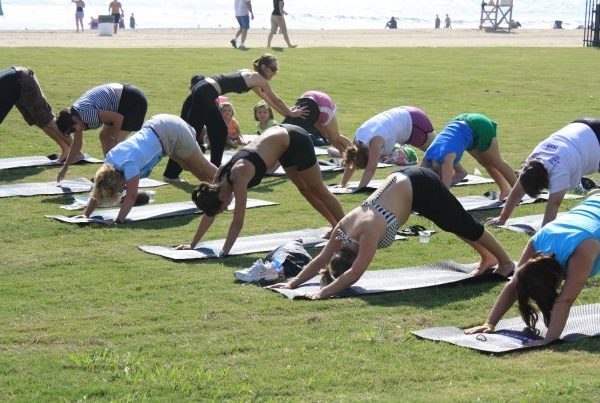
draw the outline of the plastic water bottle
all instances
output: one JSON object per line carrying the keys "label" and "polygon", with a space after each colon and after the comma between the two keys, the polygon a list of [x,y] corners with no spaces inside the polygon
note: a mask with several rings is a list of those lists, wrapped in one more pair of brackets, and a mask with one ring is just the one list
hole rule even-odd
{"label": "plastic water bottle", "polygon": [[282,274],[284,269],[283,266],[284,260],[285,262],[286,255],[285,253],[279,250],[274,253],[272,257],[272,262],[278,274]]}

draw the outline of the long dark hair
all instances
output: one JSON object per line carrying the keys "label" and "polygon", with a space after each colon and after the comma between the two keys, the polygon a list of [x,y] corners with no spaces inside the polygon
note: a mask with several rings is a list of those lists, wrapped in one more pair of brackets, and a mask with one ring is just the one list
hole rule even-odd
{"label": "long dark hair", "polygon": [[219,212],[222,203],[219,197],[219,186],[205,182],[201,182],[192,192],[192,200],[201,211],[208,216],[211,217],[215,216]]}
{"label": "long dark hair", "polygon": [[322,275],[319,286],[324,287],[331,283],[350,268],[354,262],[357,256],[357,251],[353,248],[345,246],[335,252],[329,264],[325,268],[320,270],[320,274]]}
{"label": "long dark hair", "polygon": [[518,305],[522,317],[530,332],[537,335],[539,332],[535,326],[540,316],[530,300],[533,300],[542,314],[546,328],[550,324],[551,312],[559,292],[559,288],[563,278],[563,272],[559,263],[553,254],[546,254],[538,253],[526,262],[517,272],[515,276]]}
{"label": "long dark hair", "polygon": [[536,158],[527,163],[524,167],[519,177],[519,180],[526,194],[533,198],[537,197],[543,189],[547,189],[549,185],[549,179],[548,172],[542,162]]}

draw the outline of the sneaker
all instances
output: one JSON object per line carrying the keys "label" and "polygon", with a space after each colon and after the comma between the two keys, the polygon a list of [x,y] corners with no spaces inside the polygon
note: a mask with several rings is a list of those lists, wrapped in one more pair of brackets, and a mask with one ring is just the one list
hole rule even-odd
{"label": "sneaker", "polygon": [[574,188],[572,190],[573,193],[579,194],[584,195],[582,194],[587,194],[587,191],[584,186],[580,183]]}
{"label": "sneaker", "polygon": [[238,48],[238,49],[242,49],[243,50],[247,49],[247,48],[243,43],[239,45]]}
{"label": "sneaker", "polygon": [[233,48],[237,48],[236,41],[235,39],[232,39],[230,42]]}
{"label": "sneaker", "polygon": [[267,281],[272,281],[277,280],[279,276],[274,266],[271,262],[263,262],[262,259],[258,259],[250,268],[239,270],[234,272],[234,277],[239,280],[245,282],[258,282],[262,280]]}
{"label": "sneaker", "polygon": [[179,177],[174,178],[170,178],[165,176],[163,176],[163,181],[170,184],[180,184],[187,183],[187,181]]}

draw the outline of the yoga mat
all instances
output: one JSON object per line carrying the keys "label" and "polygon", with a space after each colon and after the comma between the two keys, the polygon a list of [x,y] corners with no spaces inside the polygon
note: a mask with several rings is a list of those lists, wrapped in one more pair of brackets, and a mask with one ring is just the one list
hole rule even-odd
{"label": "yoga mat", "polygon": [[461,181],[452,185],[453,186],[463,186],[474,185],[485,184],[494,183],[494,180],[490,178],[487,178],[475,175],[471,175],[469,174]]}
{"label": "yoga mat", "polygon": [[[327,240],[321,237],[332,228],[326,227],[315,229],[305,229],[287,232],[240,237],[237,239],[229,253],[231,255],[241,255],[262,252],[270,252],[286,242],[296,240],[301,240],[305,247],[310,248],[323,247]],[[225,241],[224,239],[199,242],[194,250],[176,250],[171,247],[142,245],[138,247],[148,253],[157,255],[174,260],[184,260],[212,258],[217,257]],[[404,237],[396,236],[396,240],[405,239]]]}
{"label": "yoga mat", "polygon": [[[491,273],[480,276],[475,276],[468,274],[478,267],[478,263],[463,265],[450,260],[441,262],[408,268],[366,271],[356,284],[351,287],[335,295],[334,297],[347,297],[359,295],[380,293],[422,288],[455,283],[474,279],[481,280],[486,279],[505,280],[504,277]],[[291,299],[302,299],[307,294],[319,291],[320,276],[316,276],[296,289],[271,289],[280,293]]]}
{"label": "yoga mat", "polygon": [[[458,201],[462,204],[466,211],[473,211],[493,209],[501,209],[504,205],[504,201],[496,199],[491,199],[484,195],[477,196],[465,196],[457,197]],[[547,193],[543,193],[536,198],[532,198],[528,196],[524,196],[524,197],[519,204],[523,205],[526,204],[530,204],[547,201],[548,197],[549,197]],[[584,196],[573,194],[566,194],[564,198],[567,199],[574,199],[583,198]]]}
{"label": "yoga mat", "polygon": [[[540,337],[534,337],[522,331],[527,327],[520,317],[500,320],[494,333],[467,335],[461,329],[454,327],[442,327],[420,330],[411,332],[418,337],[429,340],[441,341],[487,353],[502,353],[534,348],[526,346],[529,342],[544,338],[547,329],[544,325],[541,316],[535,327],[540,330]],[[572,306],[564,331],[559,339],[564,342],[570,342],[590,337],[600,336],[600,304]]]}
{"label": "yoga mat", "polygon": [[[483,184],[491,183],[495,182],[491,179],[478,176],[474,175],[467,175],[467,177],[462,181],[452,186],[461,186]],[[350,181],[345,188],[335,187],[338,185],[329,185],[328,188],[333,194],[347,194],[355,192],[360,181]],[[385,179],[378,179],[374,180],[371,180],[368,185],[364,189],[364,191],[372,191],[376,189],[382,184],[384,183]],[[488,203],[490,200],[486,198]],[[389,166],[393,165],[387,164]]]}
{"label": "yoga mat", "polygon": [[[15,183],[0,185],[0,198],[19,196],[57,195],[62,194],[89,192],[92,190],[93,182],[85,178],[79,178],[71,180],[63,180],[59,185],[57,182],[33,183]],[[144,188],[161,186],[167,184],[164,182],[146,178],[140,180],[139,188]]]}
{"label": "yoga mat", "polygon": [[[333,163],[323,160],[318,160],[319,165],[321,172],[326,172],[343,171],[345,167],[342,167]],[[268,175],[273,176],[285,176],[285,172],[283,168],[280,166],[273,172],[268,174]]]}
{"label": "yoga mat", "polygon": [[[302,241],[305,247],[315,247],[322,246],[328,241],[321,237],[332,228],[327,227],[313,229],[305,229],[280,233],[266,234],[242,237],[238,237],[229,254],[232,255],[240,255],[261,252],[269,252],[274,250],[279,246],[286,242],[298,239]],[[142,245],[138,247],[145,252],[176,260],[204,259],[217,257],[225,241],[224,239],[215,240],[200,242],[194,250],[176,250],[170,247]]]}
{"label": "yoga mat", "polygon": [[[60,208],[70,211],[82,210],[86,208],[88,204],[91,196],[75,195],[71,204],[65,205],[61,205]],[[154,197],[157,193],[154,191],[148,190],[144,191],[150,198],[147,204],[155,203]]]}
{"label": "yoga mat", "polygon": [[[4,158],[0,159],[0,169],[7,169],[27,167],[63,165],[57,161],[58,155],[51,155],[49,156],[29,156],[9,158]],[[84,159],[75,162],[75,164],[82,163],[101,163],[104,161],[92,157],[87,154],[84,154]]]}
{"label": "yoga mat", "polygon": [[[186,202],[180,202],[148,205],[133,207],[127,217],[127,221],[139,221],[186,215],[202,213],[191,200]],[[111,209],[102,209],[96,210],[94,215],[88,218],[78,215],[74,216],[54,215],[45,215],[45,217],[52,218],[66,223],[75,224],[103,223],[107,220],[114,220],[118,215],[120,208],[115,208]],[[255,199],[248,199],[246,208],[250,208],[276,205],[276,203]],[[233,210],[234,203],[233,200],[227,210]]]}
{"label": "yoga mat", "polygon": [[[510,230],[516,232],[520,233],[524,233],[532,235],[536,232],[541,228],[544,215],[539,213],[538,215],[534,215],[518,217],[514,218],[509,218],[504,225],[498,226],[498,228],[502,228]],[[558,217],[560,216],[565,213],[560,213],[556,216]]]}

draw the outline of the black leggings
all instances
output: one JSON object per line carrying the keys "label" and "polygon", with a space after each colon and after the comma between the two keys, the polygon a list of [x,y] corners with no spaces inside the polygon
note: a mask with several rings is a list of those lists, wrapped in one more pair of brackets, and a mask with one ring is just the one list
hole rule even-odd
{"label": "black leggings", "polygon": [[20,87],[17,81],[17,74],[16,70],[12,68],[9,68],[0,72],[0,124],[3,121],[18,100],[20,93]]}
{"label": "black leggings", "polygon": [[476,241],[484,234],[484,229],[483,225],[477,222],[464,208],[456,198],[444,185],[440,178],[435,172],[428,168],[414,167],[410,167],[396,171],[408,177],[411,183],[413,194],[412,210],[419,213],[422,216],[430,220],[443,230],[457,235],[472,241]]}
{"label": "black leggings", "polygon": [[225,147],[227,135],[227,127],[225,123],[216,101],[219,95],[215,88],[209,82],[203,81],[196,85],[191,95],[191,102],[190,109],[185,119],[196,131],[196,133],[201,133],[204,126],[206,127],[211,148],[211,161],[215,166],[219,167],[221,163],[222,157]]}

